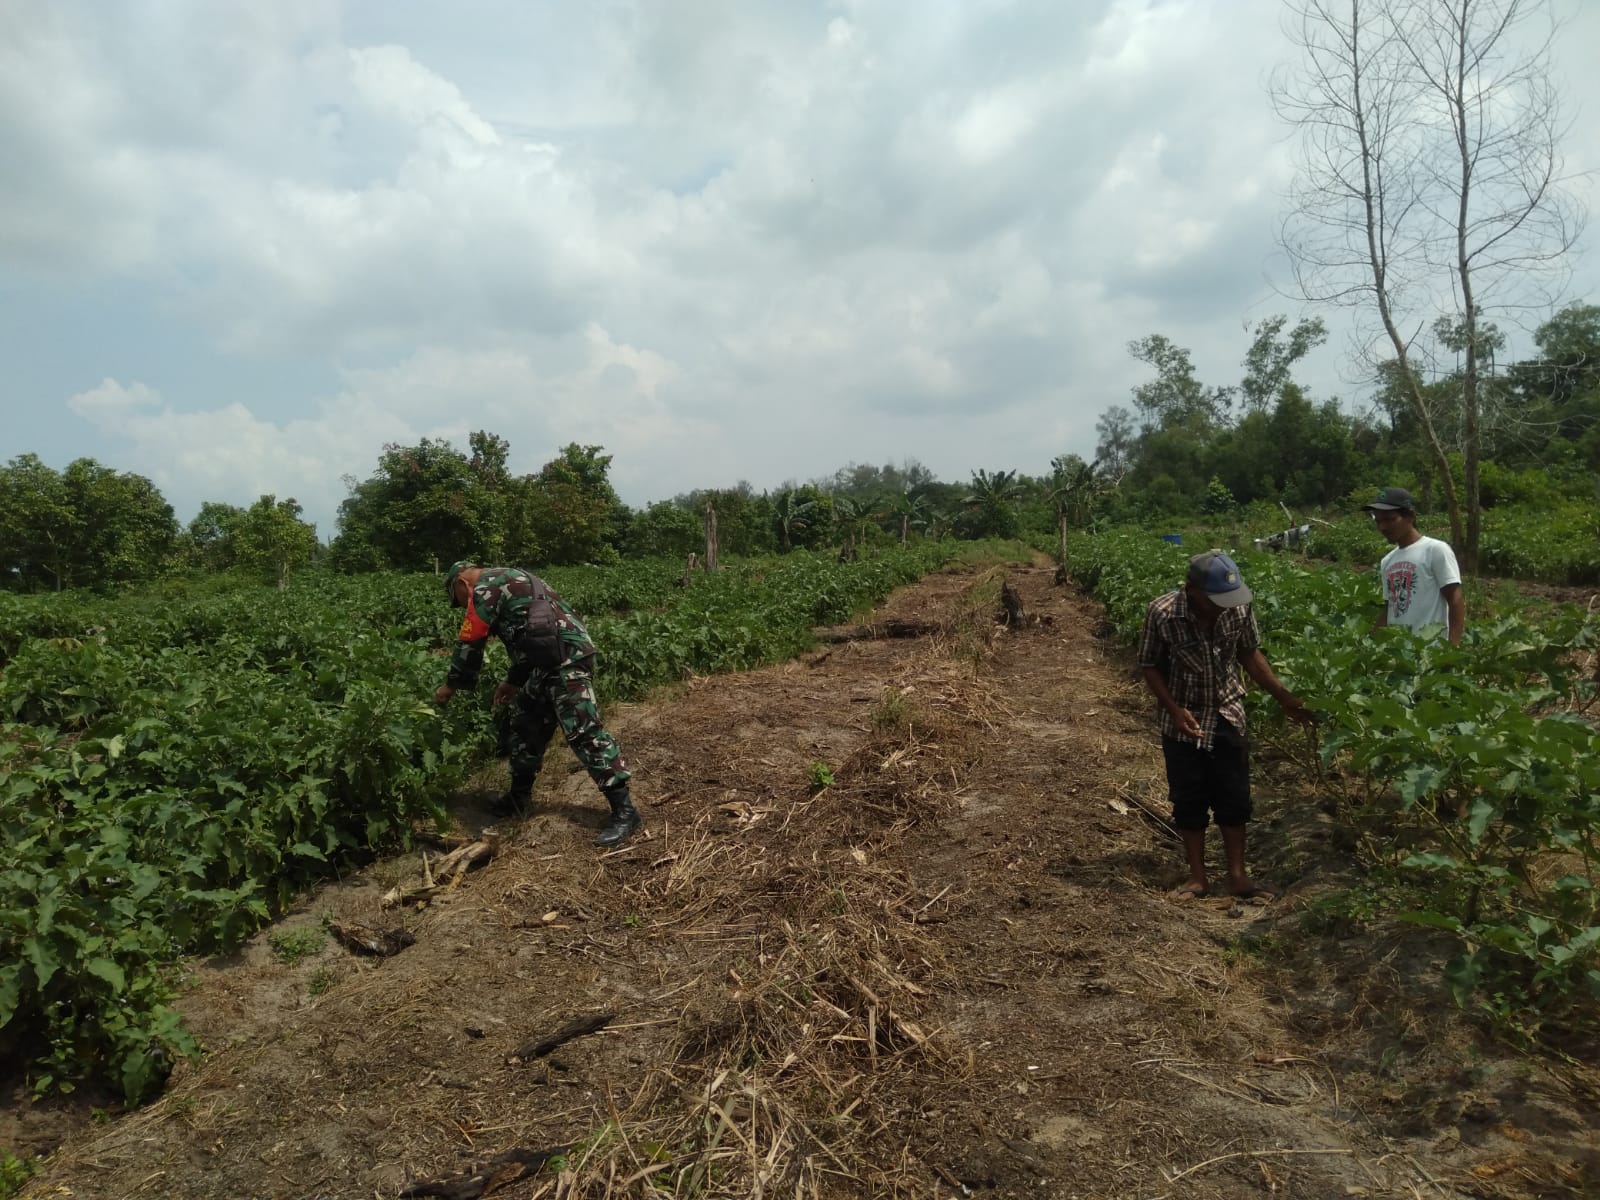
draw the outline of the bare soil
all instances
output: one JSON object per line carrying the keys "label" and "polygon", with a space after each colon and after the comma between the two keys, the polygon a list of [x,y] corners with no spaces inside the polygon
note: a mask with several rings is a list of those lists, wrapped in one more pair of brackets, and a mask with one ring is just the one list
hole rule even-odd
{"label": "bare soil", "polygon": [[[207,1054],[177,1070],[162,1100],[134,1114],[96,1122],[13,1104],[0,1138],[31,1153],[61,1142],[25,1196],[216,1198],[396,1198],[407,1185],[465,1174],[505,1150],[571,1148],[543,1169],[504,1169],[483,1192],[507,1199],[568,1196],[1423,1197],[1538,1197],[1600,1194],[1594,1073],[1499,1051],[1460,1019],[1435,983],[1447,946],[1417,934],[1305,933],[1298,916],[1349,871],[1348,837],[1288,758],[1259,753],[1252,865],[1284,893],[1270,905],[1169,899],[1182,859],[1162,820],[1165,783],[1151,709],[1124,656],[1094,636],[1102,614],[1039,564],[1004,571],[1036,622],[1015,629],[993,624],[1001,571],[941,573],[898,593],[870,619],[936,621],[943,633],[915,640],[850,640],[770,670],[701,679],[607,715],[634,764],[647,831],[609,855],[588,845],[603,816],[597,792],[564,751],[553,746],[529,819],[500,825],[499,855],[422,909],[379,910],[388,887],[421,879],[420,855],[385,861],[311,895],[282,925],[317,930],[325,918],[411,931],[417,942],[390,959],[357,959],[333,941],[289,964],[261,937],[233,958],[197,965],[181,1006]],[[526,1063],[512,1052],[578,1016],[615,1013],[607,1027]],[[467,834],[488,824],[480,796],[463,796],[454,816]]]}

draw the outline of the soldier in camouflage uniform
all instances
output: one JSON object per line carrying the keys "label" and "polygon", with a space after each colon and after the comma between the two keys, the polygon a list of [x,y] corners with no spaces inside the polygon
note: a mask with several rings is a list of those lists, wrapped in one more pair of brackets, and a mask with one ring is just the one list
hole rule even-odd
{"label": "soldier in camouflage uniform", "polygon": [[435,692],[436,703],[447,704],[456,689],[476,685],[489,636],[500,637],[512,661],[506,680],[495,689],[493,704],[516,703],[510,726],[510,788],[492,807],[497,816],[525,811],[550,737],[557,727],[609,802],[611,817],[594,844],[613,847],[631,836],[643,822],[628,793],[630,774],[619,744],[602,724],[593,685],[595,647],[572,608],[540,578],[517,568],[481,567],[464,560],[450,566],[445,588],[453,606],[467,608],[445,684]]}

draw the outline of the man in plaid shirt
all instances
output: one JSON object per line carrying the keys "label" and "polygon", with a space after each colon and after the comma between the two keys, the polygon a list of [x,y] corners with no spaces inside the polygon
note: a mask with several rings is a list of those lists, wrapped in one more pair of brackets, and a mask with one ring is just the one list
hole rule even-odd
{"label": "man in plaid shirt", "polygon": [[1186,881],[1171,893],[1177,899],[1200,898],[1210,892],[1205,865],[1205,834],[1213,815],[1223,838],[1230,893],[1241,898],[1270,898],[1273,892],[1252,880],[1245,871],[1245,826],[1252,813],[1241,669],[1273,696],[1293,721],[1310,724],[1314,719],[1301,700],[1281,685],[1261,651],[1259,633],[1250,604],[1252,595],[1230,556],[1214,550],[1192,558],[1184,588],[1157,597],[1148,607],[1137,658],[1146,682],[1159,703],[1159,718],[1174,823],[1183,838],[1189,873]]}

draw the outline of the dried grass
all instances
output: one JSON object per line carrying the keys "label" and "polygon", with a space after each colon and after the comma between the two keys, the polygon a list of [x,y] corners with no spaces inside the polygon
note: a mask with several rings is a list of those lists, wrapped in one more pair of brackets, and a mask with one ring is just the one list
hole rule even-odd
{"label": "dried grass", "polygon": [[[555,1181],[550,1197],[672,1196],[727,1197],[926,1194],[927,1174],[906,1152],[886,1154],[880,1139],[909,1079],[964,1078],[971,1058],[959,1040],[930,1020],[930,998],[953,983],[957,972],[927,928],[959,901],[948,886],[930,896],[892,863],[892,850],[910,828],[948,815],[952,780],[958,784],[995,707],[992,692],[953,657],[960,641],[941,638],[926,647],[902,679],[884,685],[863,741],[836,766],[833,785],[782,805],[731,800],[660,837],[647,869],[628,883],[625,902],[645,915],[652,933],[687,940],[719,947],[711,969],[665,993],[681,1013],[664,1061]],[[973,620],[986,608],[982,603],[964,609]]]}

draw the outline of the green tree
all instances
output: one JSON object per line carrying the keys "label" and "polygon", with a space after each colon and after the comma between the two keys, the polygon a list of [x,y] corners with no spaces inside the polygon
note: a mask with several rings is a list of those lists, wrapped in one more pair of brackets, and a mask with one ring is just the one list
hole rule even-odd
{"label": "green tree", "polygon": [[374,474],[363,482],[350,481],[351,493],[339,509],[339,533],[330,550],[330,560],[341,570],[362,570],[390,568],[417,570],[462,558],[497,554],[503,535],[503,504],[466,457],[447,442],[423,438],[416,446],[386,445]]}
{"label": "green tree", "polygon": [[701,517],[674,501],[657,501],[635,514],[628,528],[624,551],[631,557],[665,557],[686,558],[689,553],[698,552],[703,542],[703,522]]}
{"label": "green tree", "polygon": [[184,535],[185,554],[190,565],[213,572],[225,570],[233,565],[233,529],[246,510],[237,506],[215,501],[205,501],[189,524]]}
{"label": "green tree", "polygon": [[973,472],[971,484],[963,500],[965,533],[972,537],[1016,537],[1018,530],[1017,506],[1024,494],[1016,470],[991,472],[980,469]]}
{"label": "green tree", "polygon": [[1523,466],[1553,464],[1570,461],[1572,470],[1600,472],[1600,305],[1573,303],[1560,311],[1536,330],[1533,338],[1541,353],[1538,358],[1514,364],[1507,371],[1506,386],[1514,409]]}
{"label": "green tree", "polygon": [[903,545],[909,540],[910,532],[928,529],[931,517],[931,505],[926,495],[919,489],[907,489],[884,497],[878,506],[895,525],[898,542]]}
{"label": "green tree", "polygon": [[1055,511],[1058,540],[1058,561],[1065,565],[1068,528],[1083,528],[1089,524],[1096,500],[1106,486],[1100,472],[1100,462],[1089,463],[1077,454],[1065,454],[1052,459],[1052,474],[1046,482],[1047,496]]}
{"label": "green tree", "polygon": [[0,566],[8,585],[28,590],[47,584],[58,590],[69,583],[72,570],[72,549],[79,535],[80,517],[71,503],[62,475],[42,462],[36,454],[28,453],[12,459],[0,473]]}
{"label": "green tree", "polygon": [[1288,320],[1284,315],[1275,315],[1260,322],[1255,328],[1253,340],[1244,360],[1245,373],[1239,389],[1247,412],[1267,411],[1273,406],[1291,379],[1293,366],[1313,349],[1327,341],[1327,330],[1321,318],[1300,320],[1285,338],[1281,333]]}
{"label": "green tree", "polygon": [[856,500],[846,496],[834,496],[833,501],[833,513],[835,528],[843,543],[842,550],[845,556],[853,559],[861,545],[871,538],[884,514],[867,500]]}
{"label": "green tree", "polygon": [[797,539],[805,536],[818,523],[818,518],[822,513],[820,492],[814,487],[801,488],[790,486],[780,490],[772,501],[782,552],[787,553],[793,549]]}
{"label": "green tree", "polygon": [[271,494],[262,497],[232,520],[228,534],[233,562],[242,569],[275,583],[281,588],[286,587],[292,571],[310,563],[316,555],[318,548],[315,527],[301,519],[302,508],[293,497],[280,502]]}
{"label": "green tree", "polygon": [[1221,515],[1233,512],[1238,505],[1229,488],[1213,475],[1207,485],[1204,508],[1207,513],[1213,515]]}
{"label": "green tree", "polygon": [[548,565],[613,562],[620,557],[613,538],[620,502],[607,477],[612,459],[599,445],[581,446],[573,442],[543,466],[537,475],[527,477],[512,491],[509,550],[518,561]]}
{"label": "green tree", "polygon": [[1133,398],[1146,430],[1182,428],[1199,437],[1205,437],[1226,420],[1232,397],[1230,389],[1205,387],[1195,377],[1190,352],[1159,333],[1128,343],[1129,354],[1156,370],[1156,378],[1134,387]]}
{"label": "green tree", "polygon": [[[691,505],[697,514],[703,514],[709,501],[717,515],[720,555],[755,555],[775,552],[778,548],[778,534],[775,502],[770,496],[756,493],[748,481],[740,481],[731,488],[700,490],[679,499]],[[802,544],[807,531],[797,531],[796,545]]]}
{"label": "green tree", "polygon": [[124,582],[154,577],[171,566],[179,527],[171,508],[154,484],[144,476],[116,471],[86,457],[75,460],[58,473],[32,454],[23,454],[0,470],[0,576],[16,587],[27,590]]}
{"label": "green tree", "polygon": [[125,582],[151,578],[169,569],[180,528],[171,507],[148,477],[120,472],[84,457],[70,462],[62,473],[70,503],[79,516],[76,560],[80,571],[76,583]]}
{"label": "green tree", "polygon": [[1131,468],[1137,441],[1137,430],[1133,412],[1123,405],[1113,405],[1104,412],[1097,422],[1096,429],[1099,438],[1096,450],[1097,459],[1112,478],[1119,478]]}

